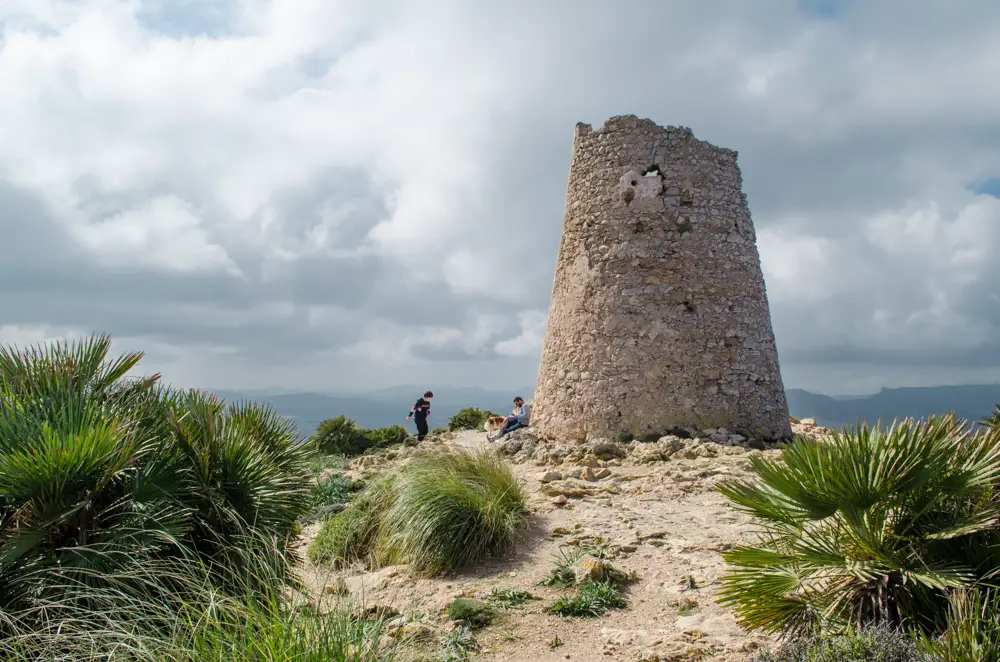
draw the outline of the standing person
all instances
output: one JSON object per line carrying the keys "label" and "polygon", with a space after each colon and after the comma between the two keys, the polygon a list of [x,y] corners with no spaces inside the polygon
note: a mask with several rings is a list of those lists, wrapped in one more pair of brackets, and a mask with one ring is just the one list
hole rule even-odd
{"label": "standing person", "polygon": [[429,390],[423,394],[423,397],[419,398],[411,409],[406,419],[407,425],[412,417],[417,427],[418,435],[418,441],[422,441],[429,432],[427,420],[430,412],[430,404],[434,394]]}
{"label": "standing person", "polygon": [[516,396],[513,401],[515,408],[512,416],[506,418],[504,425],[499,433],[489,441],[493,441],[501,438],[508,433],[521,428],[528,427],[530,423],[531,406],[524,401],[520,396]]}

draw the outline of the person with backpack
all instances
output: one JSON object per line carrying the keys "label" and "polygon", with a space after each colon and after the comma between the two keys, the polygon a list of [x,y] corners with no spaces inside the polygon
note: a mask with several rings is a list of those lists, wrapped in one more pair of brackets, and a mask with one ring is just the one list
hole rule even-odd
{"label": "person with backpack", "polygon": [[427,435],[429,430],[427,420],[429,416],[430,412],[431,401],[433,397],[433,393],[428,389],[421,398],[419,398],[411,409],[406,418],[406,424],[408,425],[411,418],[413,419],[416,425],[418,433],[417,437],[418,441],[422,441]]}

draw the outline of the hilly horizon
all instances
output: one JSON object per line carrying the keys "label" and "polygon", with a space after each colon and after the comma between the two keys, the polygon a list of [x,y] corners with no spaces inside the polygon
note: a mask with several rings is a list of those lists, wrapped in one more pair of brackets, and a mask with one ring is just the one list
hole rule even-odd
{"label": "hilly horizon", "polygon": [[[859,420],[873,423],[879,420],[885,423],[905,418],[919,418],[952,412],[963,419],[978,420],[989,414],[1000,401],[1000,384],[885,388],[874,394],[859,396],[831,396],[793,388],[786,391],[790,414],[797,418],[813,418],[822,426],[836,428],[855,424]],[[242,391],[223,389],[208,389],[227,400],[247,400],[270,403],[274,408],[296,423],[302,436],[309,436],[323,420],[343,415],[353,419],[362,427],[373,428],[402,424],[410,407],[426,388],[402,385],[356,394],[297,392],[285,389]],[[511,412],[514,394],[530,400],[533,396],[533,388],[505,391],[474,387],[430,386],[435,395],[430,420],[431,428],[446,426],[450,418],[466,407],[476,407],[504,414]]]}

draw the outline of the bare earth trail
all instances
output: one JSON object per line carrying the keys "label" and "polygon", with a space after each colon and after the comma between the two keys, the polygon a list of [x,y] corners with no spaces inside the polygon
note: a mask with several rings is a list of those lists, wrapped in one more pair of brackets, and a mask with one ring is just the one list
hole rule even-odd
{"label": "bare earth trail", "polygon": [[[312,590],[343,593],[369,607],[388,606],[409,617],[422,618],[431,634],[450,630],[445,610],[454,597],[487,597],[494,588],[528,590],[540,599],[507,611],[488,628],[476,634],[482,650],[474,659],[525,662],[555,660],[642,660],[659,662],[710,659],[722,662],[745,662],[767,640],[741,631],[732,615],[715,603],[715,592],[725,568],[720,552],[743,540],[751,530],[749,518],[735,511],[713,488],[722,479],[747,472],[748,449],[687,439],[686,446],[663,461],[641,464],[632,461],[641,448],[624,460],[585,458],[578,465],[568,459],[556,466],[538,457],[512,466],[530,494],[531,526],[524,542],[506,559],[491,559],[464,573],[440,579],[413,578],[404,565],[371,572],[352,568],[337,574],[327,568],[303,567],[303,577]],[[567,619],[543,613],[543,608],[564,592],[536,585],[552,570],[554,558],[564,546],[596,541],[611,545],[614,565],[638,577],[625,591],[630,607],[595,619]],[[441,445],[477,450],[485,446],[483,432],[452,433]],[[555,480],[547,472],[565,475],[583,471],[583,479]],[[588,479],[588,470],[611,474],[601,479]],[[316,533],[315,525],[305,532],[303,546]],[[560,491],[571,495],[576,494],[557,506]]]}

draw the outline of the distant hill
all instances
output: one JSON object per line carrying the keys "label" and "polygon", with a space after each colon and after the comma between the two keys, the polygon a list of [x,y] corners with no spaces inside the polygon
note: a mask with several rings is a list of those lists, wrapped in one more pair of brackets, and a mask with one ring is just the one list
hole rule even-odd
{"label": "distant hill", "polygon": [[[342,414],[355,420],[361,427],[376,428],[398,424],[402,425],[410,408],[427,387],[408,387],[402,386],[356,395],[332,395],[312,393],[261,393],[214,390],[216,394],[229,401],[249,401],[269,403],[277,410],[297,424],[303,437],[313,433],[322,421]],[[511,413],[513,406],[512,400],[515,394],[530,400],[533,389],[507,392],[493,391],[472,387],[433,387],[429,388],[435,393],[429,423],[432,428],[446,426],[449,419],[463,409],[469,407],[488,409],[504,415]],[[416,431],[411,423],[410,430]]]}
{"label": "distant hill", "polygon": [[[786,393],[791,414],[797,418],[812,417],[821,425],[836,428],[853,424],[859,419],[874,422],[879,419],[886,423],[908,417],[918,418],[955,411],[960,417],[976,421],[989,414],[1000,401],[1000,385],[981,385],[885,389],[873,395],[844,397],[833,397],[798,389],[789,389]],[[403,423],[409,409],[426,388],[410,386],[399,386],[362,394],[342,395],[282,392],[260,393],[215,390],[217,394],[228,400],[248,400],[269,403],[297,424],[303,437],[311,434],[322,420],[343,414],[354,419],[363,427],[375,428]],[[431,386],[435,394],[430,422],[431,427],[445,426],[450,418],[466,407],[489,409],[501,414],[509,414],[513,408],[512,399],[515,394],[530,399],[533,389],[527,388],[520,391],[496,391],[473,387]]]}
{"label": "distant hill", "polygon": [[884,389],[875,394],[848,398],[835,398],[798,389],[789,389],[786,393],[791,414],[797,418],[808,417],[814,418],[820,425],[837,428],[847,425],[854,425],[858,419],[872,423],[880,419],[885,423],[909,417],[918,418],[954,412],[961,418],[978,420],[991,413],[1000,401],[1000,384],[988,385],[949,386]]}

